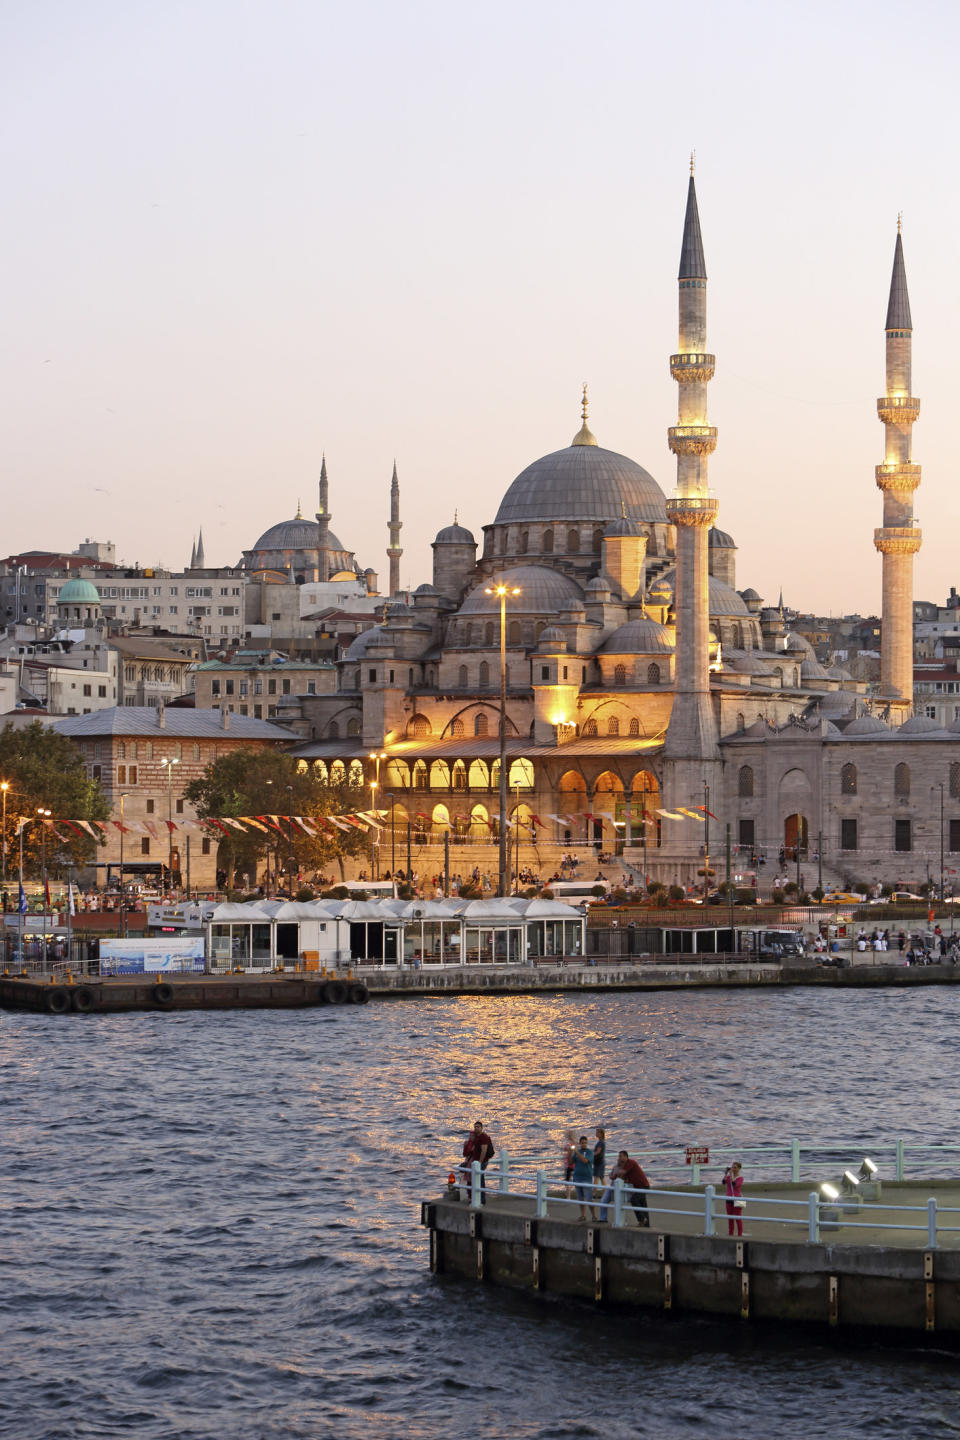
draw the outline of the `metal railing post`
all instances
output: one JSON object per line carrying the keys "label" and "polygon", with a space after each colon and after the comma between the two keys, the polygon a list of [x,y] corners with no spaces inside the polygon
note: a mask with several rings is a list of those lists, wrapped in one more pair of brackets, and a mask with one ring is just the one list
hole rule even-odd
{"label": "metal railing post", "polygon": [[810,1192],[808,1199],[808,1239],[810,1243],[819,1243],[820,1239],[819,1210],[819,1197],[817,1192]]}
{"label": "metal railing post", "polygon": [[504,1194],[509,1194],[509,1161],[508,1154],[505,1150],[501,1150],[500,1155],[499,1180],[499,1193]]}
{"label": "metal railing post", "polygon": [[714,1233],[714,1209],[715,1187],[709,1184],[705,1187],[704,1198],[704,1207],[705,1223],[704,1234],[711,1237]]}
{"label": "metal railing post", "polygon": [[537,1218],[545,1218],[547,1214],[547,1172],[540,1169],[537,1173],[536,1208],[536,1214]]}
{"label": "metal railing post", "polygon": [[693,1185],[699,1185],[700,1181],[700,1166],[697,1162],[693,1162],[692,1167],[692,1173],[691,1180]]}
{"label": "metal railing post", "polygon": [[904,1140],[901,1138],[896,1141],[896,1180],[901,1183],[904,1179]]}
{"label": "metal railing post", "polygon": [[800,1177],[800,1143],[798,1139],[794,1138],[791,1143],[791,1177],[793,1183],[799,1183]]}
{"label": "metal railing post", "polygon": [[931,1249],[936,1248],[937,1238],[937,1200],[931,1197],[927,1203],[927,1215],[928,1245]]}
{"label": "metal railing post", "polygon": [[471,1208],[480,1208],[482,1203],[481,1177],[483,1173],[479,1162],[474,1161],[471,1166]]}
{"label": "metal railing post", "polygon": [[624,1222],[623,1208],[624,1202],[624,1187],[622,1179],[618,1177],[614,1182],[614,1216],[613,1221],[614,1227],[622,1227]]}

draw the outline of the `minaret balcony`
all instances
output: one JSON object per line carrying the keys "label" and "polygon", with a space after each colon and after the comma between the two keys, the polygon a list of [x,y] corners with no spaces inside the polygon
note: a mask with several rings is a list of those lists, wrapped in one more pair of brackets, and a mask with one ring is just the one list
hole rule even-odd
{"label": "minaret balcony", "polygon": [[917,553],[922,545],[922,532],[918,524],[915,522],[907,526],[899,527],[886,527],[874,530],[874,547],[883,554],[910,555]]}
{"label": "minaret balcony", "polygon": [[714,524],[719,510],[719,503],[716,496],[708,492],[700,495],[686,495],[674,494],[668,498],[666,507],[668,520],[671,524],[688,527],[708,527]]}
{"label": "minaret balcony", "polygon": [[717,445],[717,428],[705,425],[680,425],[668,428],[668,442],[670,450],[677,456],[703,457],[712,453]]}
{"label": "minaret balcony", "polygon": [[921,402],[918,398],[910,396],[887,396],[878,398],[877,403],[878,416],[883,423],[888,424],[906,425],[915,423],[919,415]]}
{"label": "minaret balcony", "polygon": [[715,355],[700,353],[681,353],[670,356],[670,373],[678,383],[706,383],[713,378],[715,370]]}
{"label": "minaret balcony", "polygon": [[896,462],[877,465],[875,471],[877,486],[884,492],[888,491],[910,493],[916,490],[921,482],[921,466],[911,463]]}

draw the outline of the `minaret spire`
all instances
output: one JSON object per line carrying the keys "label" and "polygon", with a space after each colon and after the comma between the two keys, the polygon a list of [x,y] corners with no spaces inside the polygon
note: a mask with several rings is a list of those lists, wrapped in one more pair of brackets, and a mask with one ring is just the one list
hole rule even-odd
{"label": "minaret spire", "polygon": [[902,242],[902,219],[899,215],[885,328],[886,350],[886,395],[877,401],[878,415],[885,428],[885,461],[876,467],[876,482],[883,494],[883,526],[874,533],[874,544],[882,556],[881,684],[885,695],[897,697],[908,711],[913,706],[913,557],[921,548],[922,536],[913,514],[913,495],[921,480],[921,466],[911,463],[912,427],[919,414],[920,400],[912,396],[912,324]]}
{"label": "minaret spire", "polygon": [[194,538],[192,546],[191,557],[189,567],[192,570],[196,568],[196,539]]}
{"label": "minaret spire", "polygon": [[198,535],[195,557],[195,568],[200,569],[205,567],[204,547],[202,531],[202,526]]}
{"label": "minaret spire", "polygon": [[587,382],[585,381],[582,388],[581,413],[582,425],[572,442],[572,446],[597,446],[598,442],[588,427],[587,420],[589,411]]}
{"label": "minaret spire", "polygon": [[399,485],[396,461],[394,458],[390,495],[390,519],[388,524],[389,542],[387,553],[389,564],[389,592],[392,598],[400,593],[400,558],[403,552],[399,542],[402,525],[399,508]]}
{"label": "minaret spire", "polygon": [[319,480],[318,510],[316,516],[318,527],[318,553],[317,580],[323,582],[328,581],[330,577],[329,532],[330,515],[329,506],[328,481],[325,452],[322,455],[321,470]]}
{"label": "minaret spire", "polygon": [[675,695],[664,747],[665,774],[672,804],[694,804],[705,778],[709,782],[709,763],[718,760],[717,731],[709,684],[709,607],[708,534],[719,508],[708,488],[708,458],[716,446],[717,432],[707,421],[707,386],[715,371],[715,357],[706,351],[706,271],[694,179],[690,173],[679,268],[679,352],[670,357],[670,372],[678,384],[678,424],[668,430],[668,445],[677,458],[677,489],[667,503],[667,518],[676,528],[676,575],[674,588],[676,617]]}

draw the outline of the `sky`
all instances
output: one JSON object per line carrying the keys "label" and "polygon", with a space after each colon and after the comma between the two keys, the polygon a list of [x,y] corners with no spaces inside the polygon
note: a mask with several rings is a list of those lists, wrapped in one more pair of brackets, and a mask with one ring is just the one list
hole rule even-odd
{"label": "sky", "polygon": [[884,456],[875,399],[884,392],[884,319],[900,211],[914,329],[914,393],[923,400],[912,451],[924,474],[914,502],[926,537],[916,563],[915,595],[941,601],[959,574],[951,552],[956,520],[954,404],[960,289],[953,97],[960,8],[941,3],[764,3],[526,0],[477,6],[376,0],[6,0],[0,9],[0,159],[6,195],[0,238],[0,463],[4,492],[2,553],[112,539],[125,562],[181,568],[202,525],[208,564],[233,564],[273,522],[315,510],[321,455],[327,454],[333,531],[386,584],[390,478],[395,458],[400,478],[404,587],[431,579],[431,538],[458,513],[479,539],[513,478],[534,459],[568,444],[579,426],[580,385],[590,382],[590,424],[601,445],[639,461],[669,495],[677,473],[665,439],[678,403],[667,360],[677,343],[677,267],[692,150],[709,278],[707,337],[718,362],[708,406],[720,438],[709,467],[722,527],[738,542],[737,585],[816,613],[878,612],[881,570],[872,535],[882,516],[873,468]]}

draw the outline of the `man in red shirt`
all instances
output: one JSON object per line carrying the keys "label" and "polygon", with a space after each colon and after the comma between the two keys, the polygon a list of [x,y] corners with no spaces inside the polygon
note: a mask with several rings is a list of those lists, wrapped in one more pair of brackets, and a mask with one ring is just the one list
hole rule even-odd
{"label": "man in red shirt", "polygon": [[480,1165],[481,1204],[485,1202],[485,1170],[494,1152],[493,1142],[485,1130],[482,1122],[477,1121],[468,1135],[463,1147],[464,1164],[470,1168],[475,1162]]}
{"label": "man in red shirt", "polygon": [[[619,1150],[617,1163],[610,1174],[610,1184],[603,1196],[599,1218],[602,1223],[606,1220],[608,1207],[614,1196],[613,1182],[619,1178],[628,1187],[635,1192],[640,1192],[650,1188],[650,1182],[639,1162],[631,1158],[627,1150]],[[649,1217],[646,1197],[643,1193],[634,1193],[626,1197],[627,1208],[632,1209],[636,1216],[639,1225],[649,1227]]]}

